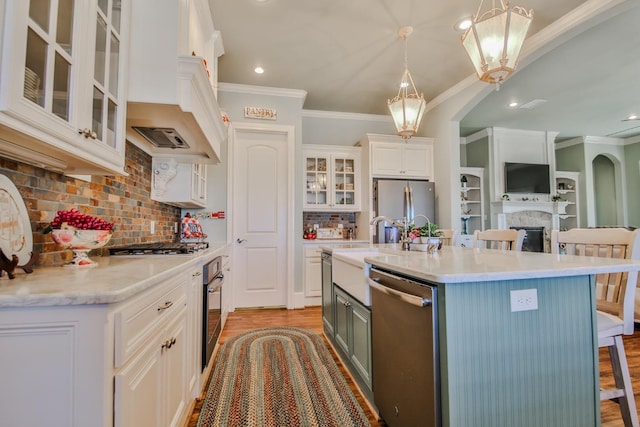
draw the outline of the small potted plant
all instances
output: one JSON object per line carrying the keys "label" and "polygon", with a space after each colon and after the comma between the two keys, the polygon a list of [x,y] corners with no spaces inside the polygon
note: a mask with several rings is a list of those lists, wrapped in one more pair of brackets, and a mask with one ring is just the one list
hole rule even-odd
{"label": "small potted plant", "polygon": [[429,243],[429,238],[437,238],[441,236],[441,232],[438,231],[439,227],[438,224],[433,223],[429,223],[419,227],[415,227],[410,230],[409,235],[415,243]]}
{"label": "small potted plant", "polygon": [[466,175],[462,175],[460,179],[461,185],[464,189],[465,187],[466,189],[468,180],[466,176]]}

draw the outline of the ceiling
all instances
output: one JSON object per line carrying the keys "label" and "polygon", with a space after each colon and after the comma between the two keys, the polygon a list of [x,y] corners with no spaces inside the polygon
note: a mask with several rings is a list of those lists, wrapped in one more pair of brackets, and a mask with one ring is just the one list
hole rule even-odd
{"label": "ceiling", "polygon": [[[410,25],[414,29],[407,41],[409,70],[419,91],[423,92],[428,102],[473,73],[473,68],[460,42],[461,33],[454,29],[455,22],[476,12],[479,3],[475,0],[348,0],[297,1],[293,0],[209,0],[216,30],[221,31],[225,52],[219,59],[219,82],[304,90],[307,94],[303,109],[387,115],[387,100],[396,95],[403,68],[404,43],[396,34],[401,26]],[[558,47],[520,70],[504,83],[499,91],[493,91],[461,121],[461,135],[465,136],[480,129],[493,126],[523,129],[558,131],[558,140],[584,135],[627,137],[640,134],[640,121],[621,121],[631,113],[640,114],[640,33],[636,24],[640,21],[639,1],[633,7]],[[515,0],[512,4],[534,10],[534,16],[528,38],[588,0]],[[531,109],[506,107],[514,99],[522,104],[539,99],[546,101]],[[260,75],[253,71],[257,65],[266,71]],[[483,10],[492,2],[486,1]]]}

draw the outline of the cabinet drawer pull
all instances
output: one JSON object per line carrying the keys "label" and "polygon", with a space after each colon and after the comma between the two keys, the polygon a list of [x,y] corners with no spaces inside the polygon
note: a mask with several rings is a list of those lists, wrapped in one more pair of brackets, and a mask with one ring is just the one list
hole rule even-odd
{"label": "cabinet drawer pull", "polygon": [[166,301],[163,306],[158,307],[157,310],[159,312],[165,310],[169,308],[173,305],[173,302],[171,301]]}
{"label": "cabinet drawer pull", "polygon": [[170,349],[176,342],[176,338],[174,337],[172,338],[167,340],[162,344],[161,348],[164,349]]}
{"label": "cabinet drawer pull", "polygon": [[94,139],[94,141],[97,137],[97,133],[88,128],[84,128],[86,129],[79,129],[78,132],[80,134],[86,138]]}

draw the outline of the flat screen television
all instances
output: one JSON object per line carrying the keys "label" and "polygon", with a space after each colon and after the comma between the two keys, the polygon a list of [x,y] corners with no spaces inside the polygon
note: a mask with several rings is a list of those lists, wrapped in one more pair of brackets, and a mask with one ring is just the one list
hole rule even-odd
{"label": "flat screen television", "polygon": [[505,161],[505,193],[531,193],[550,194],[551,190],[550,181],[549,164],[510,163]]}

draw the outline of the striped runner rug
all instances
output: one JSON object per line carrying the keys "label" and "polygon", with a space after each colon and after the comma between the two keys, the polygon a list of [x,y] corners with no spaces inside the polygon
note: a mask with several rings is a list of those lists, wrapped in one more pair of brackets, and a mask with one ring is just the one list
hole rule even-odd
{"label": "striped runner rug", "polygon": [[370,425],[364,412],[358,403],[321,337],[310,330],[292,327],[279,327],[254,330],[229,339],[221,347],[198,421],[197,427],[224,426],[328,426],[342,427]]}

